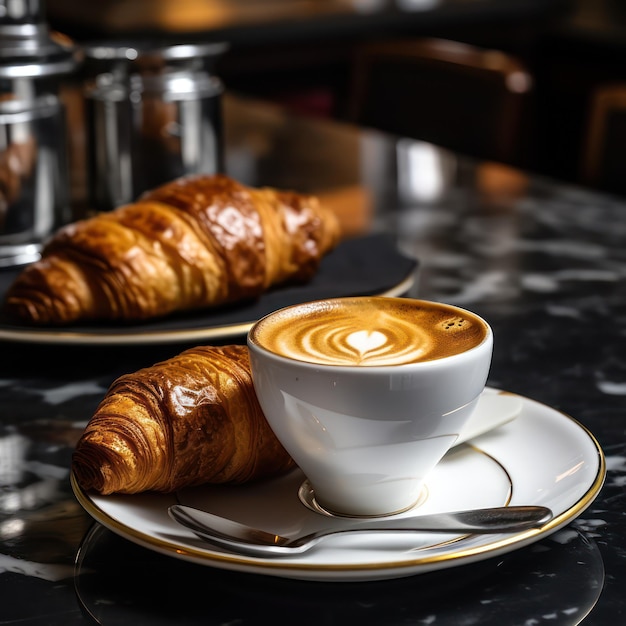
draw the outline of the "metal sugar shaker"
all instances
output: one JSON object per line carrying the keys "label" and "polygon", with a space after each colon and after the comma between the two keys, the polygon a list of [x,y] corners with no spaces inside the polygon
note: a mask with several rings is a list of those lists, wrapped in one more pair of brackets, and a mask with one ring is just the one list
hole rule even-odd
{"label": "metal sugar shaker", "polygon": [[78,63],[77,49],[70,40],[58,33],[50,31],[44,20],[42,3],[37,0],[1,0],[0,5],[0,267],[8,267],[30,262],[38,258],[45,239],[64,223],[71,221],[72,215],[69,200],[65,110],[59,95],[59,78],[73,71]]}
{"label": "metal sugar shaker", "polygon": [[86,110],[89,194],[91,210],[106,211],[136,200],[141,193],[181,176],[200,173],[211,174],[222,170],[222,83],[213,71],[213,60],[227,48],[225,43],[159,44],[152,42],[113,43],[92,43],[84,48],[87,73],[94,72],[86,86]]}

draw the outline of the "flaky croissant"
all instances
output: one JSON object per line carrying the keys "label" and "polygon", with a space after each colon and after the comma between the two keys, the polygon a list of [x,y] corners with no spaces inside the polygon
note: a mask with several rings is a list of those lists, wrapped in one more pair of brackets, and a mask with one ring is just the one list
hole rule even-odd
{"label": "flaky croissant", "polygon": [[324,208],[316,197],[268,188],[250,188],[223,175],[183,177],[146,193],[138,201],[62,227],[44,248],[41,259],[25,268],[6,292],[4,313],[24,323],[40,325],[58,325],[90,320],[139,321],[163,316],[176,312],[216,306],[256,298],[273,286],[288,282],[305,282],[314,275],[323,256],[336,246],[340,238],[339,222],[333,212]]}
{"label": "flaky croissant", "polygon": [[222,347],[198,347],[189,349],[170,359],[121,377],[113,383],[88,423],[72,455],[72,471],[79,486],[84,490],[103,494],[120,493],[132,494],[146,491],[173,492],[184,487],[212,483],[240,483],[280,474],[294,467],[294,463],[273,434],[257,401],[252,382],[247,346],[233,345]]}

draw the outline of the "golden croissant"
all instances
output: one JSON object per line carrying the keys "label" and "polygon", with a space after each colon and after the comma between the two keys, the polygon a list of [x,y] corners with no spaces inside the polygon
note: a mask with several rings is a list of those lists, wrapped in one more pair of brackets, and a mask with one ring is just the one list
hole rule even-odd
{"label": "golden croissant", "polygon": [[146,491],[169,492],[199,484],[240,483],[280,474],[294,467],[294,462],[275,437],[262,412],[253,388],[247,346],[232,345],[221,347],[198,347],[189,349],[170,359],[118,378],[111,386],[90,420],[77,444],[72,457],[72,471],[79,486],[86,491],[92,490],[102,494],[121,493],[132,494]]}
{"label": "golden croissant", "polygon": [[140,321],[167,315],[174,312],[205,308],[257,298],[271,287],[288,282],[305,282],[315,274],[322,258],[340,242],[340,226],[335,214],[322,206],[316,197],[270,188],[250,188],[223,175],[200,175],[181,178],[145,193],[137,201],[62,227],[44,247],[41,259],[26,267],[8,289],[4,304],[5,314],[24,323],[39,325],[58,325],[90,320]]}

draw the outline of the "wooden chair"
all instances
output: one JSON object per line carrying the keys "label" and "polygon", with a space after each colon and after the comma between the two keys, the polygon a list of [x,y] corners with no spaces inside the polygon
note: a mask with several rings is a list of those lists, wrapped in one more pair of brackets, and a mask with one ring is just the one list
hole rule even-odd
{"label": "wooden chair", "polygon": [[588,122],[583,141],[581,172],[582,182],[593,187],[621,195],[626,194],[626,83],[614,83],[597,87],[591,95]]}
{"label": "wooden chair", "polygon": [[528,147],[527,138],[532,77],[522,62],[505,53],[447,40],[424,38],[415,40],[400,40],[363,44],[355,50],[353,83],[349,116],[355,123],[427,141],[469,155],[522,166]]}

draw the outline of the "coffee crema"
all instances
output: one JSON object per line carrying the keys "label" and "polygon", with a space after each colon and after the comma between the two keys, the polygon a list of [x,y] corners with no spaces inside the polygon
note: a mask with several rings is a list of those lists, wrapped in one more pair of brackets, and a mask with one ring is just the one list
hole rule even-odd
{"label": "coffee crema", "polygon": [[324,365],[355,366],[377,366],[398,365],[439,359],[464,352],[480,344],[487,337],[488,327],[484,321],[470,312],[451,305],[407,298],[379,297],[351,297],[322,300],[284,308],[260,320],[250,331],[250,341],[276,354],[292,359]]}

